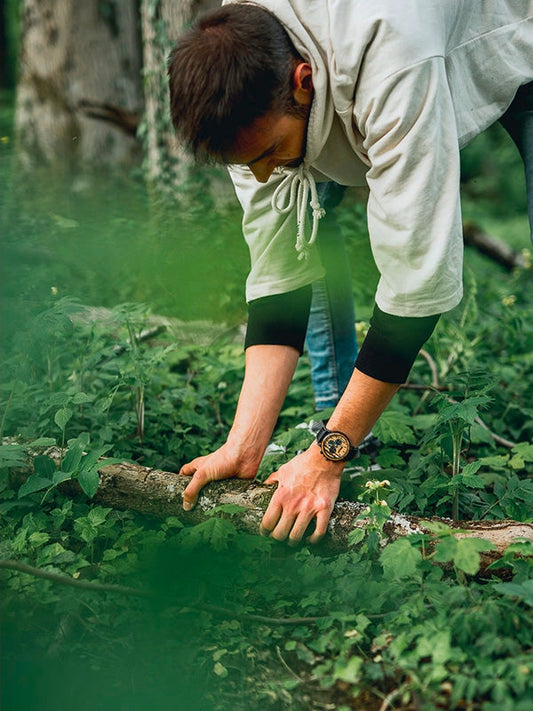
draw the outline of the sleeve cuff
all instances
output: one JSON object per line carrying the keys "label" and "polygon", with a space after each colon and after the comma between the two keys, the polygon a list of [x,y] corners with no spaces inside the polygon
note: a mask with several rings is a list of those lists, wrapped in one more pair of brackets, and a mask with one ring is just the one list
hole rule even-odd
{"label": "sleeve cuff", "polygon": [[261,298],[251,301],[248,305],[248,321],[245,342],[245,349],[253,345],[286,345],[294,347],[301,355],[303,352],[312,295],[312,288],[310,284],[299,289],[285,293]]}
{"label": "sleeve cuff", "polygon": [[376,304],[370,323],[370,328],[359,352],[356,364],[356,368],[367,375],[381,381],[396,384],[403,384],[407,378],[420,349],[431,335],[439,319],[440,314],[424,317],[401,317],[383,313]]}

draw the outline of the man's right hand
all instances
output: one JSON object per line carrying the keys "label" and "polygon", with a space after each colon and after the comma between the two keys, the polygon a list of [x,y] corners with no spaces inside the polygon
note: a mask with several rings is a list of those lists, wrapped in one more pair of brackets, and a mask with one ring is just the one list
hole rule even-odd
{"label": "man's right hand", "polygon": [[254,463],[244,461],[227,442],[213,453],[196,458],[182,467],[179,474],[186,476],[193,476],[183,493],[183,508],[188,511],[195,506],[201,489],[210,482],[234,477],[242,479],[254,479],[258,466]]}

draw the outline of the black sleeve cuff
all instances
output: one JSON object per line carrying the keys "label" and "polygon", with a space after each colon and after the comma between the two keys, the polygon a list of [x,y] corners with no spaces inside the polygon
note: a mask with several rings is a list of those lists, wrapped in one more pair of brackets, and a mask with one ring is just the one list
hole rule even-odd
{"label": "black sleeve cuff", "polygon": [[296,290],[282,294],[260,298],[250,302],[248,306],[248,321],[245,342],[245,348],[255,345],[285,345],[292,346],[302,354],[304,346],[312,295],[312,286],[308,285]]}
{"label": "black sleeve cuff", "polygon": [[417,356],[420,349],[431,335],[439,319],[440,314],[424,317],[400,317],[383,313],[376,304],[370,323],[370,328],[359,352],[356,364],[356,368],[367,375],[381,381],[398,384],[404,383]]}

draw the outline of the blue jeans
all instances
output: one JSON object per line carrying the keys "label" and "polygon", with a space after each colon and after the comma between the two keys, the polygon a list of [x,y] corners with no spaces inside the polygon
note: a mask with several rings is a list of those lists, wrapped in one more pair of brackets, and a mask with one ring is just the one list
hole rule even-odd
{"label": "blue jeans", "polygon": [[531,238],[533,244],[533,81],[519,89],[512,103],[500,120],[502,124],[516,144],[524,163],[528,209]]}
{"label": "blue jeans", "polygon": [[345,188],[334,183],[321,183],[317,187],[320,202],[326,211],[325,218],[321,219],[317,244],[326,273],[324,278],[313,283],[311,308],[306,338],[306,345],[311,364],[311,377],[317,410],[335,406],[340,398],[352,374],[357,354],[357,345],[355,331],[355,318],[351,277],[344,241],[337,222],[334,208],[342,198]]}

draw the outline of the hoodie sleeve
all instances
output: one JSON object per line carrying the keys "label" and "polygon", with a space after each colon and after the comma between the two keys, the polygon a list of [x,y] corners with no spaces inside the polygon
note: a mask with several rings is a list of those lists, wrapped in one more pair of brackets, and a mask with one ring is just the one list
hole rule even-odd
{"label": "hoodie sleeve", "polygon": [[373,255],[381,276],[376,295],[376,303],[383,312],[396,316],[421,317],[442,313],[456,306],[462,298],[462,233],[459,192],[459,149],[452,101],[447,83],[444,62],[441,57],[432,57],[375,82],[371,81],[371,66],[365,69],[366,82],[362,80],[356,93],[354,109],[355,120],[364,138],[364,147],[370,162],[367,178],[370,190],[368,205],[368,225]]}
{"label": "hoodie sleeve", "polygon": [[295,248],[297,230],[295,209],[283,214],[278,213],[272,205],[272,198],[275,190],[283,178],[283,174],[274,173],[267,183],[259,183],[247,167],[237,166],[229,166],[229,172],[239,201],[243,210],[243,234],[250,250],[251,267],[246,284],[246,299],[248,303],[260,298],[293,291],[310,284],[325,274],[315,245],[311,245],[305,258],[298,259],[298,253]]}

